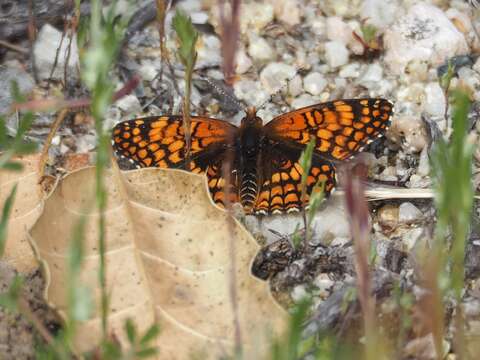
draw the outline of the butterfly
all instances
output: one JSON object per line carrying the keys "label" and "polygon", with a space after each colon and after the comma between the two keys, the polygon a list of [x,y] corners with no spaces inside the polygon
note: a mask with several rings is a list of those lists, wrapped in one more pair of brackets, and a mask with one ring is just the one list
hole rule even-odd
{"label": "butterfly", "polygon": [[[146,117],[120,122],[113,130],[112,144],[117,156],[127,158],[137,167],[183,168],[194,173],[206,173],[209,188],[213,201],[222,206],[227,201],[240,202],[247,214],[272,214],[297,211],[308,204],[309,196],[316,183],[321,182],[326,196],[330,195],[336,184],[335,163],[351,158],[374,140],[384,135],[389,126],[394,107],[390,101],[379,98],[363,98],[332,101],[306,107],[280,115],[265,125],[253,107],[247,110],[239,128],[226,121],[199,116],[192,116],[190,126],[190,148],[188,160],[185,159],[186,145],[182,115]],[[311,168],[306,181],[306,196],[302,199],[302,178],[303,170],[298,159],[312,137],[315,141]],[[228,160],[230,176],[228,185],[221,169]]]}

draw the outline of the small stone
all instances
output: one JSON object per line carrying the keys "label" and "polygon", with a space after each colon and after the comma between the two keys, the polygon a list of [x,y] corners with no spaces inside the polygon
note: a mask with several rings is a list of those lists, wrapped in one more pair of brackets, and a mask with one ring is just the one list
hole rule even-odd
{"label": "small stone", "polygon": [[407,14],[397,19],[394,25],[385,31],[384,42],[386,52],[385,61],[394,74],[399,74],[403,73],[408,63],[413,60],[422,60],[426,61],[433,66],[439,66],[447,59],[451,58],[456,55],[468,54],[469,50],[467,43],[463,35],[452,23],[441,9],[435,6],[424,3],[420,3],[411,7]]}
{"label": "small stone", "polygon": [[243,49],[239,49],[236,54],[236,73],[239,74],[243,74],[247,72],[251,67],[252,65],[252,61]]}
{"label": "small stone", "polygon": [[475,101],[479,101],[480,99],[480,75],[475,71],[467,67],[463,67],[458,71],[458,75],[461,80],[463,85],[465,85],[470,89],[472,94]]}
{"label": "small stone", "polygon": [[197,52],[198,56],[196,67],[207,67],[220,65],[222,63],[221,52],[220,50],[221,46],[220,40],[217,36],[209,35],[204,35],[199,42],[199,46],[197,48]]}
{"label": "small stone", "polygon": [[291,293],[291,296],[294,301],[295,302],[299,302],[307,298],[309,298],[309,294],[306,289],[305,286],[306,285],[298,285],[294,287]]}
{"label": "small stone", "polygon": [[421,176],[428,176],[430,173],[430,164],[428,152],[428,147],[424,147],[422,151],[421,152],[418,166],[417,170],[417,174]]}
{"label": "small stone", "polygon": [[348,50],[344,44],[338,41],[330,41],[325,44],[325,53],[327,64],[332,68],[336,68],[344,65],[348,62],[349,56]]}
{"label": "small stone", "polygon": [[288,86],[288,91],[291,96],[296,97],[300,95],[303,92],[302,79],[299,75],[296,75],[289,81]]}
{"label": "small stone", "polygon": [[154,62],[150,60],[143,60],[138,70],[138,72],[144,81],[151,82],[158,74],[158,69]]}
{"label": "small stone", "polygon": [[420,228],[416,228],[410,229],[411,230],[405,232],[402,237],[402,242],[405,246],[407,251],[412,251],[420,239],[424,236],[424,232],[423,228],[419,227]]}
{"label": "small stone", "polygon": [[247,80],[242,80],[234,82],[234,92],[236,97],[240,100],[244,100],[250,106],[256,106],[262,103],[268,99],[269,95],[266,91],[261,88],[260,83],[255,81],[246,79]]}
{"label": "small stone", "polygon": [[250,33],[249,40],[248,54],[256,61],[262,61],[266,62],[274,58],[275,54],[272,48],[269,44],[264,38],[254,34],[255,33]]}
{"label": "small stone", "polygon": [[12,101],[11,90],[11,85],[12,81],[16,81],[18,86],[19,91],[24,95],[28,95],[32,91],[34,87],[34,81],[31,75],[24,70],[21,64],[16,61],[12,61],[4,67],[0,65],[0,114],[7,114],[9,110]]}
{"label": "small stone", "polygon": [[393,23],[393,21],[401,15],[402,8],[399,7],[398,0],[364,0],[361,9],[361,18],[366,20],[369,24],[374,26],[380,29],[385,29]]}
{"label": "small stone", "polygon": [[96,136],[93,134],[86,134],[82,136],[78,136],[76,146],[77,144],[77,150],[76,148],[77,153],[87,153],[95,149],[96,145]]}
{"label": "small stone", "polygon": [[317,101],[309,94],[303,93],[305,94],[303,94],[296,98],[291,102],[291,106],[293,109],[297,109],[311,105],[319,101]]}
{"label": "small stone", "polygon": [[378,221],[382,228],[386,229],[391,230],[395,229],[399,221],[399,209],[397,206],[391,205],[386,205],[384,206],[378,210]]}
{"label": "small stone", "polygon": [[396,167],[392,166],[387,166],[384,170],[379,176],[379,179],[383,181],[396,181],[398,180],[397,175]]}
{"label": "small stone", "polygon": [[475,71],[480,72],[480,57],[479,57],[474,64],[472,68]]}
{"label": "small stone", "polygon": [[320,94],[325,88],[327,85],[327,81],[323,75],[317,72],[314,72],[309,74],[303,79],[304,87],[305,91],[315,96]]}
{"label": "small stone", "polygon": [[445,13],[446,15],[452,22],[459,31],[466,35],[472,31],[472,23],[469,16],[465,13],[458,10],[459,9],[449,8]]}
{"label": "small stone", "polygon": [[63,79],[67,58],[68,56],[67,73],[68,78],[78,78],[79,59],[76,36],[73,37],[69,51],[69,46],[70,42],[68,36],[65,36],[62,43],[62,33],[49,24],[45,24],[39,32],[33,47],[35,62],[37,73],[40,79],[45,80],[49,78],[55,61],[57,50],[59,47],[57,62],[55,69],[52,75],[53,79],[59,80]]}
{"label": "small stone", "polygon": [[328,40],[341,42],[346,46],[352,39],[352,28],[339,17],[329,17],[326,21],[326,26],[327,36]]}
{"label": "small stone", "polygon": [[330,292],[335,283],[335,282],[330,279],[329,275],[325,273],[320,273],[313,281],[313,285],[317,287],[319,293],[318,295],[323,299],[327,298],[330,294]]}
{"label": "small stone", "polygon": [[312,223],[312,227],[314,235],[312,242],[315,246],[320,243],[324,244],[328,244],[338,238],[350,238],[350,229],[343,202],[339,199],[331,199],[329,202],[329,206],[317,212]]}
{"label": "small stone", "polygon": [[396,117],[392,124],[389,134],[389,138],[392,142],[397,143],[408,153],[419,153],[428,143],[425,127],[420,118],[408,115]]}
{"label": "small stone", "polygon": [[369,88],[370,87],[374,85],[377,85],[378,82],[382,80],[383,74],[383,69],[378,63],[374,63],[370,65],[366,68],[366,69],[360,76],[358,80],[358,83]]}
{"label": "small stone", "polygon": [[413,188],[427,188],[431,186],[431,181],[428,177],[424,177],[417,174],[412,174],[414,175],[411,175],[408,183],[407,184],[408,187]]}
{"label": "small stone", "polygon": [[273,93],[286,84],[286,81],[292,78],[296,75],[296,70],[293,66],[278,62],[269,63],[260,73],[260,80],[265,90],[269,92],[269,93]]}
{"label": "small stone", "polygon": [[240,30],[244,34],[253,29],[257,32],[262,29],[268,24],[274,20],[274,9],[272,5],[267,3],[255,2],[251,2],[242,4],[242,13],[240,17]]}
{"label": "small stone", "polygon": [[188,15],[191,17],[192,24],[205,24],[208,22],[209,18],[208,14],[205,12],[194,12]]}
{"label": "small stone", "polygon": [[438,82],[429,82],[425,87],[425,99],[423,105],[424,111],[433,117],[443,117],[445,112],[446,101],[444,93]]}
{"label": "small stone", "polygon": [[355,62],[346,65],[340,70],[339,75],[343,78],[357,78],[360,74],[360,64]]}
{"label": "small stone", "polygon": [[301,9],[297,0],[271,0],[269,1],[274,7],[274,13],[276,18],[280,21],[290,26],[294,26],[300,24],[301,13]]}
{"label": "small stone", "polygon": [[123,112],[128,115],[141,113],[142,109],[141,105],[137,97],[131,94],[125,96],[121,98],[116,102],[116,106],[123,111]]}
{"label": "small stone", "polygon": [[315,18],[310,22],[310,27],[312,32],[313,32],[316,37],[324,37],[326,34],[327,29],[326,28],[326,22],[324,17],[320,16]]}
{"label": "small stone", "polygon": [[411,223],[416,221],[423,217],[422,213],[416,206],[409,202],[404,202],[399,206],[399,210],[398,219],[400,222],[407,223]]}

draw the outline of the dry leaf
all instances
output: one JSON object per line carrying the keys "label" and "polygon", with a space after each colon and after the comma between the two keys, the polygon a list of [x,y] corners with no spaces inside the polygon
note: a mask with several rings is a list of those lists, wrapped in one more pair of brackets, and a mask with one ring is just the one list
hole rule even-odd
{"label": "dry leaf", "polygon": [[15,159],[23,164],[24,168],[21,172],[7,171],[0,171],[0,204],[4,204],[7,197],[9,196],[14,185],[18,184],[17,191],[8,224],[8,230],[4,255],[3,260],[10,264],[17,270],[21,272],[29,272],[39,267],[27,238],[27,231],[33,225],[40,215],[42,210],[42,205],[41,201],[43,194],[38,184],[38,155],[31,155],[22,157]]}
{"label": "dry leaf", "polygon": [[[151,168],[126,172],[116,176],[109,172],[105,181],[108,185],[109,201],[106,213],[107,235],[107,267],[108,291],[111,297],[110,330],[122,339],[124,319],[131,317],[143,331],[156,321],[160,324],[161,332],[158,342],[161,359],[188,359],[195,355],[205,358],[217,358],[231,351],[234,340],[234,321],[229,288],[231,272],[230,241],[235,244],[237,305],[242,337],[250,358],[259,358],[273,332],[277,334],[284,330],[287,314],[272,298],[268,284],[251,276],[250,268],[258,246],[248,232],[233,220],[233,235],[229,232],[226,213],[211,203],[204,177],[180,171]],[[88,168],[73,173],[64,179],[46,202],[44,212],[31,231],[39,256],[47,265],[47,299],[60,310],[65,310],[66,268],[68,242],[71,237],[72,228],[91,201],[94,190],[94,168]],[[97,248],[97,213],[87,213],[89,219],[85,235],[86,257],[82,278],[93,289],[98,309],[99,291],[97,284],[98,255]],[[100,320],[98,310],[91,320],[82,325],[75,345],[81,352],[92,348],[100,337]]]}

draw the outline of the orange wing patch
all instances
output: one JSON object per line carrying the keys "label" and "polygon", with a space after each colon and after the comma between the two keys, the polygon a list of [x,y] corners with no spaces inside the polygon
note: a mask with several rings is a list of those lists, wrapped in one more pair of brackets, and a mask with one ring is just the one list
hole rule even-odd
{"label": "orange wing patch", "polygon": [[316,151],[322,153],[325,157],[337,160],[344,160],[363,150],[370,142],[385,134],[390,124],[390,120],[393,112],[393,105],[386,99],[354,99],[352,100],[339,100],[303,108],[279,116],[266,125],[267,133],[274,140],[306,145],[313,136],[316,140]]}
{"label": "orange wing patch", "polygon": [[228,195],[231,203],[239,202],[238,187],[237,182],[237,178],[232,174],[230,183],[231,182],[229,187],[225,187],[225,180],[222,176],[222,164],[220,163],[215,165],[209,166],[206,172],[208,180],[208,185],[212,199],[218,206],[225,207],[226,198]]}
{"label": "orange wing patch", "polygon": [[[113,130],[113,148],[118,156],[127,158],[138,167],[162,167],[185,168],[185,158],[186,144],[182,116],[159,116],[132,120],[119,123]],[[191,117],[191,128],[190,171],[197,173],[204,172],[210,163],[214,162],[213,157],[218,151],[226,147],[228,141],[238,128],[224,121],[200,117]]]}
{"label": "orange wing patch", "polygon": [[[254,213],[263,215],[270,214],[276,214],[284,212],[293,212],[298,211],[303,208],[302,199],[302,190],[301,181],[303,170],[297,161],[276,159],[276,161],[281,161],[281,165],[276,166],[270,174],[264,177],[264,181],[260,188],[256,203],[253,210]],[[308,206],[310,195],[314,187],[317,182],[324,182],[324,192],[327,197],[335,186],[336,182],[335,177],[335,168],[330,162],[316,159],[312,159],[312,165],[309,176],[307,178],[307,188],[305,202],[305,206]]]}

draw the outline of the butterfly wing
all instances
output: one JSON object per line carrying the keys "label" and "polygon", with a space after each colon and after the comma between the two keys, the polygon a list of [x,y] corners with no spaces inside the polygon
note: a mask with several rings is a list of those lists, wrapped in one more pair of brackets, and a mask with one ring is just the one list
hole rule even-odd
{"label": "butterfly wing", "polygon": [[[113,130],[113,149],[118,156],[127,158],[138,167],[185,168],[185,159],[186,143],[182,116],[163,116],[159,117],[149,117],[131,120],[117,124]],[[234,125],[224,121],[203,117],[192,117],[190,130],[191,134],[190,165],[190,171],[197,173],[205,172],[210,164],[214,164],[229,145],[229,139],[232,139],[237,129]]]}
{"label": "butterfly wing", "polygon": [[265,126],[268,137],[279,141],[283,141],[298,146],[305,146],[313,136],[316,140],[315,150],[327,159],[336,160],[344,160],[363,150],[368,144],[377,138],[383,136],[388,128],[393,111],[392,103],[384,99],[366,99],[337,100],[303,108],[279,116],[275,118]]}
{"label": "butterfly wing", "polygon": [[233,171],[230,176],[230,183],[229,187],[225,187],[226,181],[223,175],[223,169],[222,167],[224,158],[220,158],[216,163],[209,166],[206,172],[208,180],[208,186],[213,200],[218,206],[225,207],[226,198],[229,197],[230,203],[239,202],[238,182],[237,173]]}
{"label": "butterfly wing", "polygon": [[[302,185],[301,185],[303,170],[298,161],[302,150],[300,150],[286,145],[282,143],[271,144],[262,151],[262,162],[264,165],[261,170],[261,184],[253,212],[257,214],[273,214],[277,213],[299,211],[302,207]],[[312,156],[312,165],[307,180],[307,185],[305,203],[307,205],[312,191],[317,182],[324,182],[324,193],[328,196],[334,187],[336,182],[335,177],[335,169],[332,163],[316,155]]]}

